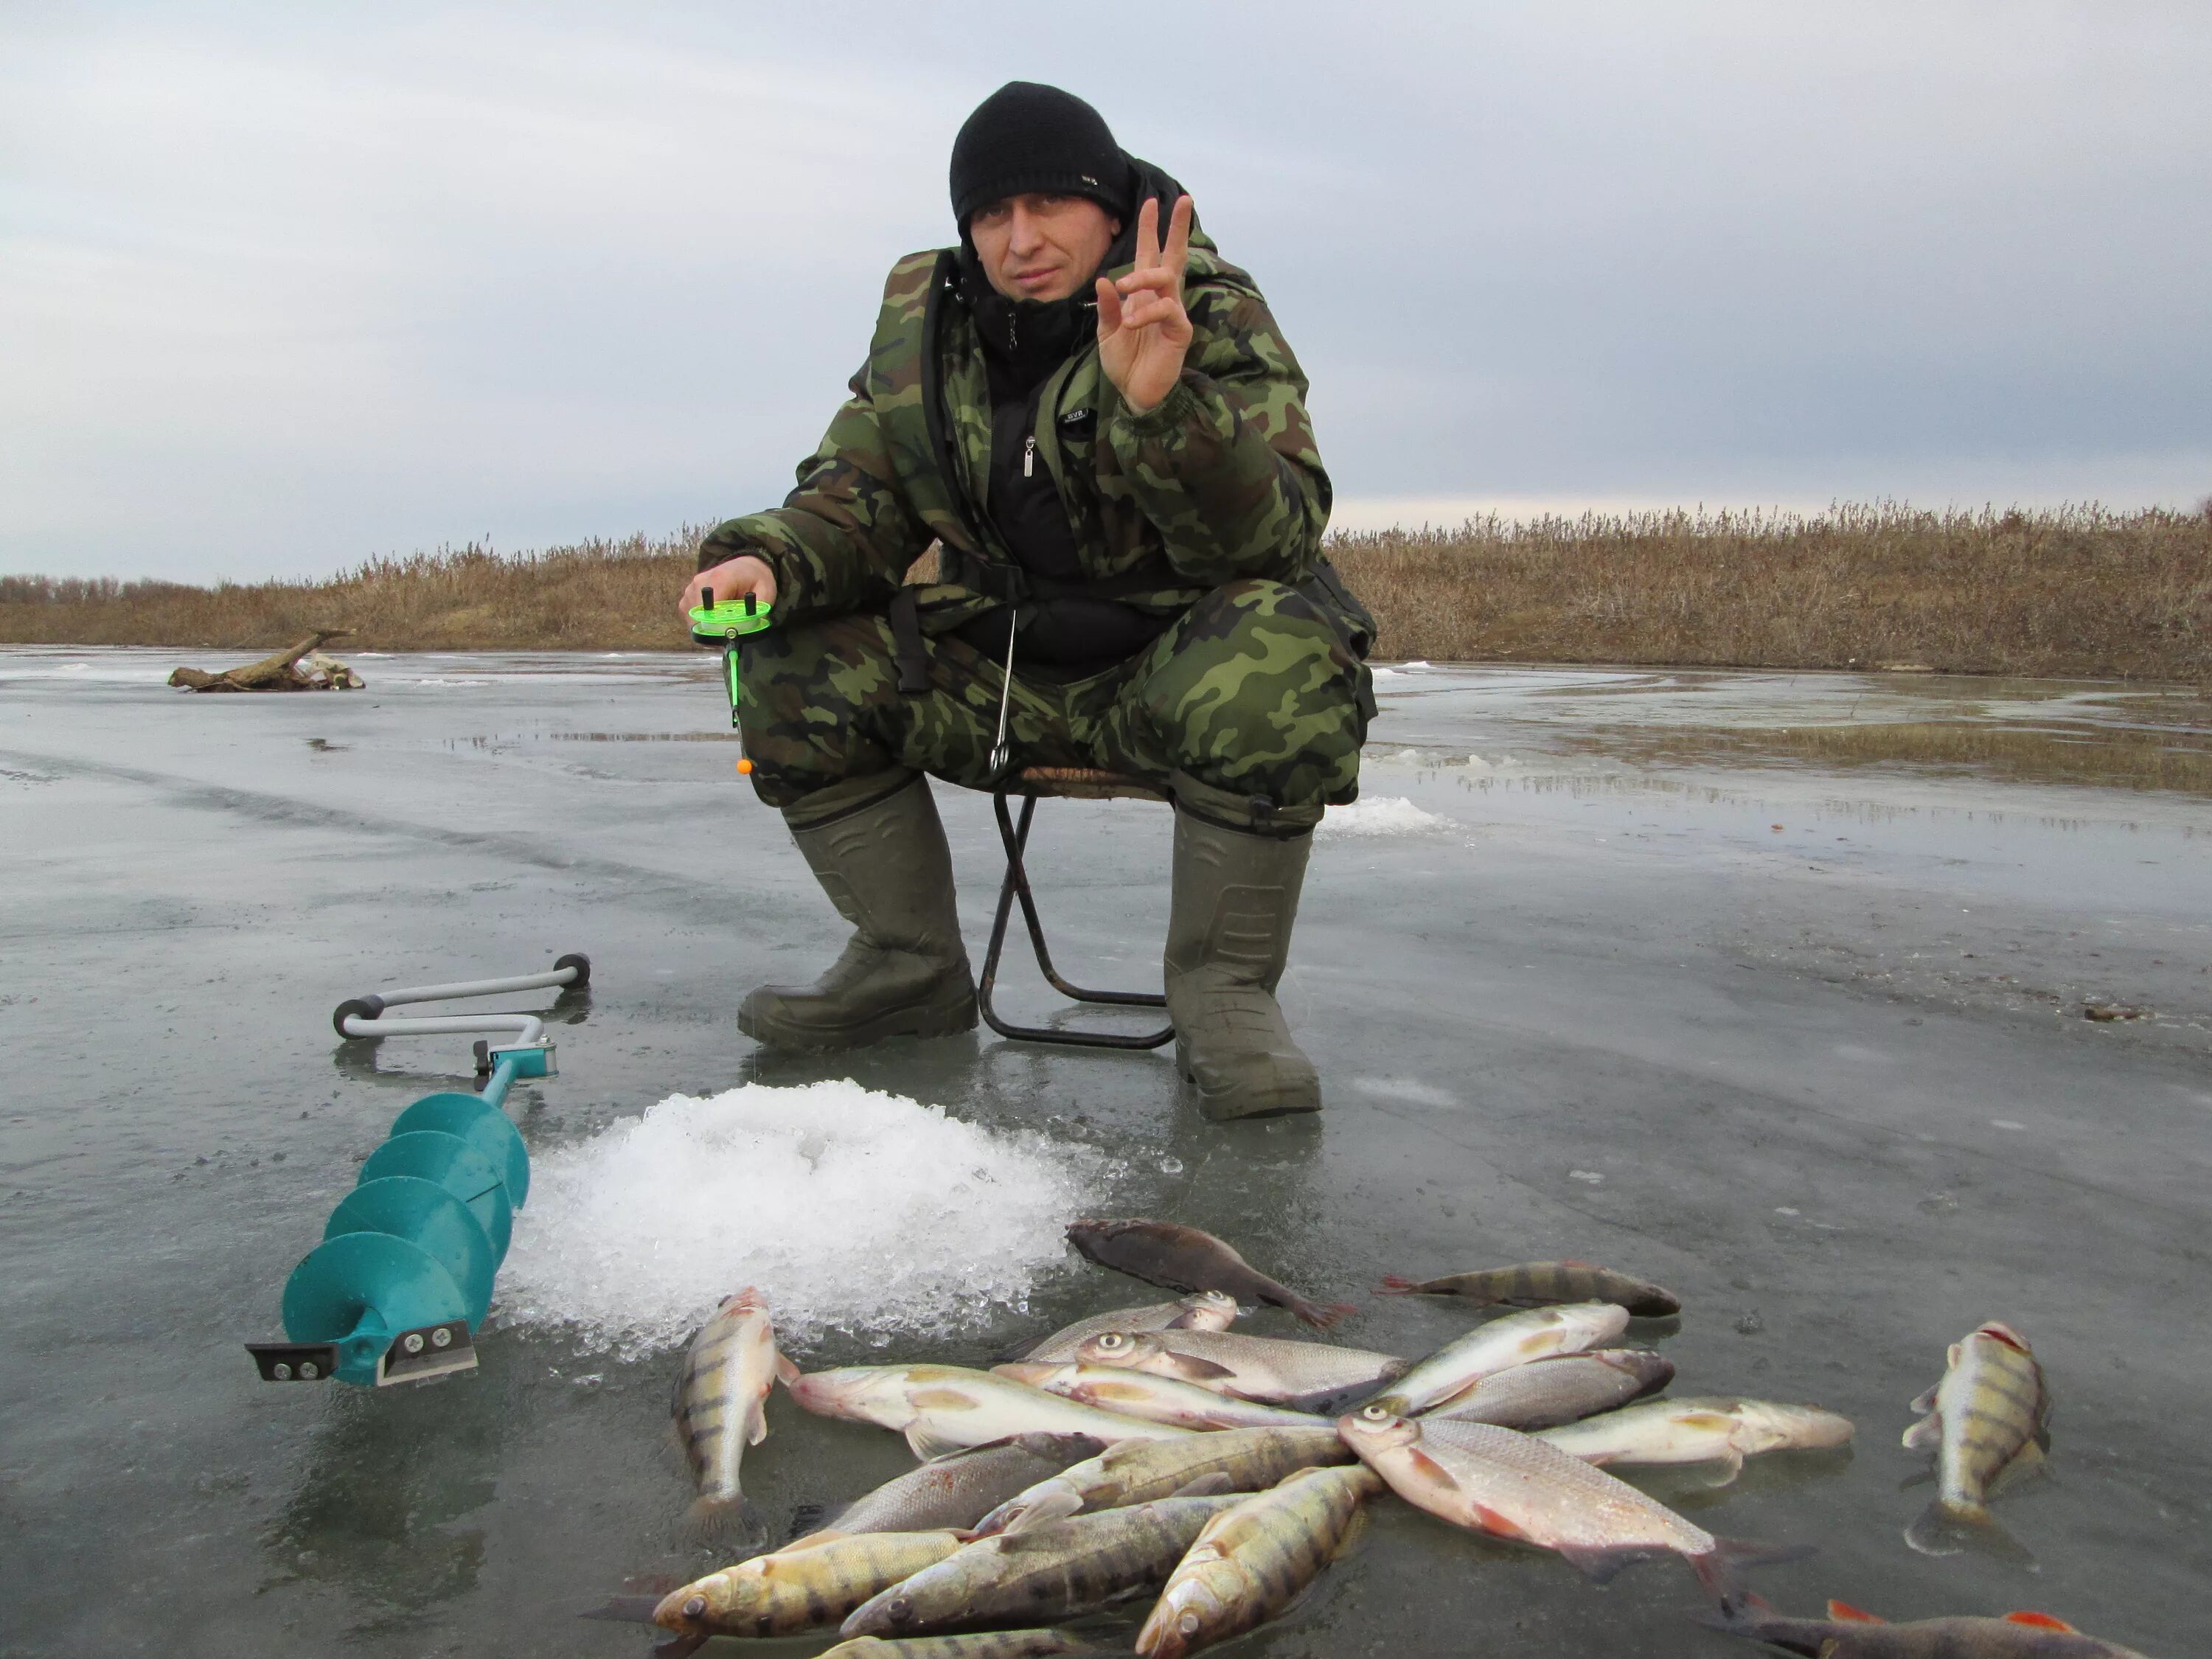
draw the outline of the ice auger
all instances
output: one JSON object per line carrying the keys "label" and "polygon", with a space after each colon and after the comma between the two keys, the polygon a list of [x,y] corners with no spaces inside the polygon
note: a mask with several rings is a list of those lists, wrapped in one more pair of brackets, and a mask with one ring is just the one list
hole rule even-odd
{"label": "ice auger", "polygon": [[321,1243],[289,1274],[281,1304],[286,1342],[246,1344],[267,1382],[338,1380],[368,1386],[428,1379],[476,1368],[474,1334],[488,1312],[495,1273],[509,1246],[513,1212],[526,1200],[530,1164],[523,1139],[502,1107],[514,1080],[554,1075],[554,1051],[540,1015],[517,1013],[391,1016],[392,1006],[552,988],[577,989],[589,981],[589,958],[569,953],[546,973],[390,990],[341,1003],[331,1019],[342,1039],[495,1032],[506,1040],[475,1043],[480,1092],[445,1091],[423,1096],[399,1115],[385,1140],[363,1162],[357,1183],[329,1218]]}

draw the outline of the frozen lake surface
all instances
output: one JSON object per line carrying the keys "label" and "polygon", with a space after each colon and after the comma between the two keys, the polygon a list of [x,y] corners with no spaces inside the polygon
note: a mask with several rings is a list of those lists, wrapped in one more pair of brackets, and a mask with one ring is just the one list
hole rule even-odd
{"label": "frozen lake surface", "polygon": [[[1321,1118],[1222,1129],[1197,1120],[1163,1055],[1040,1051],[982,1035],[817,1060],[763,1060],[732,1023],[744,989],[822,966],[842,933],[774,816],[738,781],[714,663],[702,656],[354,656],[369,689],[344,696],[191,697],[161,687],[174,652],[0,650],[0,1654],[643,1655],[646,1633],[573,1616],[632,1576],[702,1570],[679,1532],[690,1483],[667,1443],[668,1316],[622,1322],[623,1273],[659,1310],[685,1282],[640,1242],[658,1224],[813,1275],[806,1366],[907,1358],[981,1364],[1017,1338],[1155,1293],[1035,1243],[1073,1208],[1192,1221],[1310,1295],[1361,1302],[1344,1340],[1417,1355],[1467,1327],[1464,1311],[1367,1294],[1381,1278],[1580,1255],[1662,1282],[1685,1300],[1680,1326],[1634,1328],[1678,1364],[1676,1391],[1818,1401],[1859,1424],[1853,1454],[1768,1457],[1720,1492],[1675,1475],[1643,1482],[1720,1534],[1819,1548],[1756,1579],[1769,1601],[1808,1615],[1832,1595],[1894,1619],[2037,1607],[2165,1659],[2202,1650],[2212,1564],[2212,1322],[2204,1313],[2212,1177],[2212,713],[2201,697],[2104,685],[1863,676],[1410,665],[1384,674],[1361,802],[1324,826],[1282,999],[1325,1080]],[[465,1038],[336,1045],[330,1009],[378,986],[527,971],[580,949],[595,963],[589,995],[562,1003],[558,1074],[509,1100],[549,1184],[516,1223],[532,1304],[494,1310],[476,1377],[384,1393],[260,1384],[240,1343],[276,1334],[282,1282],[401,1108],[467,1072]],[[1755,1650],[1694,1625],[1696,1588],[1665,1563],[1593,1588],[1559,1559],[1468,1539],[1391,1502],[1358,1553],[1241,1654],[1729,1655]],[[1900,1536],[1930,1492],[1897,1441],[1953,1340],[1993,1318],[2033,1340],[2057,1401],[2051,1476],[2002,1496],[1998,1514],[2033,1559],[1915,1555]],[[1063,969],[1089,983],[1157,984],[1170,821],[1155,805],[1046,803],[1030,861]],[[943,1114],[749,1127],[657,1120],[721,1149],[656,1206],[650,1140],[603,1157],[659,1102],[848,1079]],[[854,1495],[909,1465],[896,1437],[805,1416],[779,1393],[744,1484],[770,1514]],[[976,956],[1000,869],[987,799],[940,788]],[[917,1272],[918,1317],[868,1304],[867,1249]],[[768,1240],[717,1222],[711,1168]],[[990,1180],[954,1203],[940,1173],[969,1154]],[[1047,1006],[1024,963],[1002,994],[1018,1012]],[[848,1168],[880,1135],[906,1171]],[[942,1275],[974,1269],[980,1286],[965,1316]],[[889,1214],[930,1234],[902,1256]],[[876,1347],[872,1323],[928,1332]]]}

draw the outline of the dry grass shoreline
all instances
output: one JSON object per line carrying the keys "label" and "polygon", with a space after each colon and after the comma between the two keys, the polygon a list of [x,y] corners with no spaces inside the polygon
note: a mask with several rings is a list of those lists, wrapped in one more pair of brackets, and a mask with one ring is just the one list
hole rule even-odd
{"label": "dry grass shoreline", "polygon": [[[2212,513],[2114,513],[2087,506],[2030,511],[1931,514],[1887,506],[1841,506],[1819,516],[1670,513],[1528,520],[1475,520],[1455,530],[1346,534],[1332,538],[1332,556],[1379,620],[1378,656],[1397,658],[1821,670],[1912,665],[1936,672],[2212,684]],[[341,650],[684,649],[672,602],[693,568],[697,530],[590,542],[517,556],[472,546],[377,560],[328,580],[212,586],[0,576],[0,643],[148,645],[221,653],[263,651],[315,627],[349,627]]]}

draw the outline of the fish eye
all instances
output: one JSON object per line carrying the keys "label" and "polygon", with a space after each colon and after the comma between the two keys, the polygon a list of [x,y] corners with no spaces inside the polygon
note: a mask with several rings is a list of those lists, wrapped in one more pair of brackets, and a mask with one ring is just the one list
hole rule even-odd
{"label": "fish eye", "polygon": [[1391,1414],[1387,1409],[1378,1405],[1370,1405],[1363,1408],[1359,1414],[1363,1420],[1377,1423],[1388,1420]]}
{"label": "fish eye", "polygon": [[683,1615],[688,1618],[696,1618],[703,1615],[707,1610],[707,1601],[702,1595],[693,1595],[683,1604],[681,1610]]}
{"label": "fish eye", "polygon": [[1202,1621],[1194,1611],[1186,1611],[1178,1620],[1178,1628],[1182,1635],[1190,1636],[1197,1633]]}
{"label": "fish eye", "polygon": [[1109,1351],[1117,1349],[1126,1345],[1127,1339],[1119,1333],[1108,1333],[1101,1335],[1097,1340],[1097,1346],[1102,1349]]}
{"label": "fish eye", "polygon": [[899,1597],[886,1604],[885,1612],[888,1617],[897,1622],[904,1622],[912,1617],[914,1607],[908,1598]]}

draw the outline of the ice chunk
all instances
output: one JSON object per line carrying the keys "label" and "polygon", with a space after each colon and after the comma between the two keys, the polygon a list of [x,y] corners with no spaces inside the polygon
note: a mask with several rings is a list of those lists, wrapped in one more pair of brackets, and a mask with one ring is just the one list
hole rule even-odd
{"label": "ice chunk", "polygon": [[794,1346],[831,1329],[903,1340],[980,1328],[1064,1261],[1063,1227],[1097,1199],[1107,1163],[1088,1148],[960,1121],[937,1108],[843,1080],[784,1088],[750,1084],[706,1098],[678,1094],[583,1142],[536,1157],[528,1206],[515,1216],[514,1243],[498,1285],[501,1315],[507,1323],[566,1328],[586,1346],[630,1358],[684,1340],[722,1297],[750,1284],[767,1294],[781,1340]]}
{"label": "ice chunk", "polygon": [[1365,797],[1347,805],[1329,808],[1317,832],[1324,837],[1370,836],[1416,833],[1448,827],[1448,820],[1418,806],[1404,797]]}

